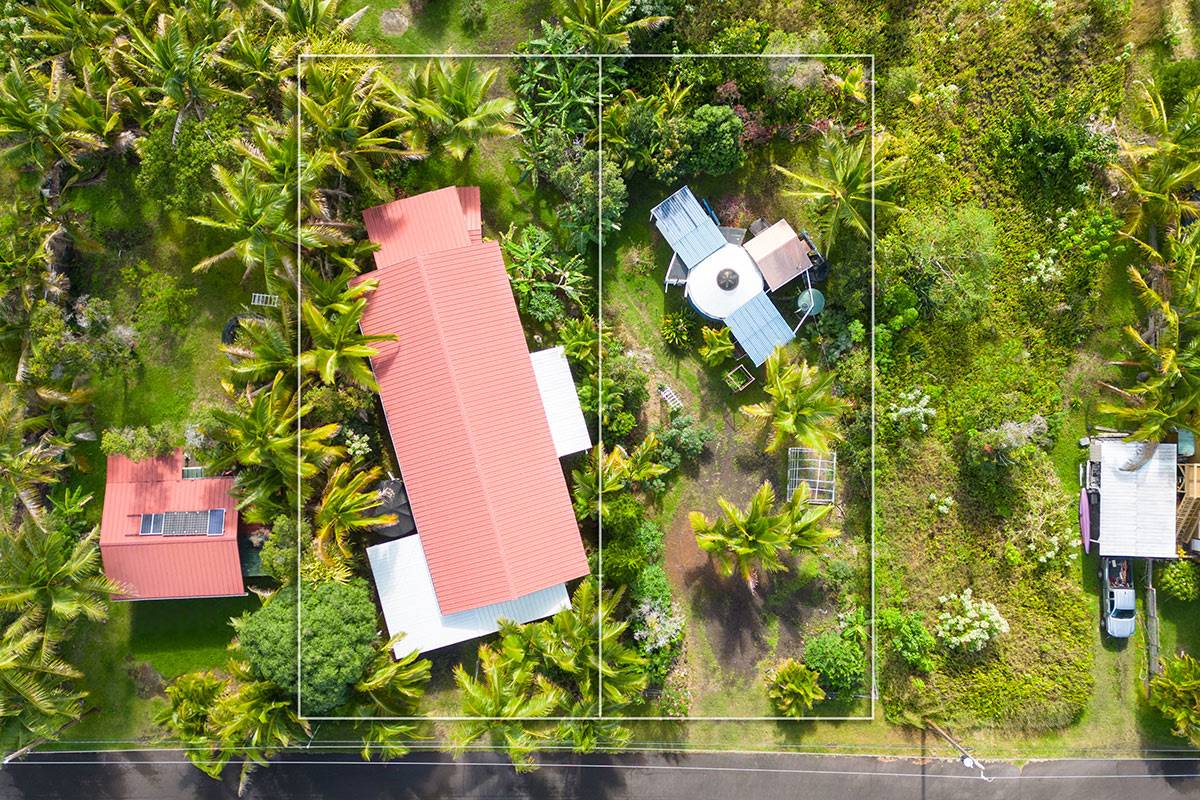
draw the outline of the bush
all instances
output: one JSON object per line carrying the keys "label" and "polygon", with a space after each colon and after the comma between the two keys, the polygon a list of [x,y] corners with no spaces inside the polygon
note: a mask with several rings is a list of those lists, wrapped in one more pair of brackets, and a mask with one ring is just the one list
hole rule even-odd
{"label": "bush", "polygon": [[938,615],[935,631],[936,637],[952,650],[977,653],[982,651],[999,636],[1009,632],[1009,625],[993,603],[973,598],[972,591],[969,587],[961,593],[942,596],[939,600],[942,610]]}
{"label": "bush", "polygon": [[1193,58],[1167,62],[1159,67],[1156,73],[1156,81],[1160,94],[1169,113],[1173,111],[1186,97],[1189,92],[1200,85],[1200,59]]}
{"label": "bush", "polygon": [[478,33],[486,27],[488,17],[486,4],[481,0],[467,0],[460,11],[463,29],[470,33]]}
{"label": "bush", "polygon": [[137,299],[133,325],[140,349],[162,352],[166,346],[175,341],[190,326],[190,304],[199,291],[195,288],[182,288],[178,276],[154,268],[145,260],[122,270],[122,279],[126,284],[137,287]]}
{"label": "bush", "polygon": [[1175,735],[1189,739],[1193,745],[1200,745],[1200,664],[1192,656],[1185,654],[1178,657],[1169,657],[1164,660],[1163,671],[1151,678],[1149,702],[1171,723]]}
{"label": "bush", "polygon": [[799,661],[789,658],[767,672],[768,694],[773,706],[780,715],[800,718],[817,703],[825,698],[825,694],[819,683],[820,675]]}
{"label": "bush", "polygon": [[672,602],[672,595],[669,580],[663,567],[656,563],[645,566],[637,576],[631,586],[631,597],[636,602],[648,601],[661,608],[669,607]]}
{"label": "bush", "polygon": [[139,461],[169,454],[182,443],[182,435],[176,427],[169,423],[159,423],[152,426],[126,427],[104,430],[101,439],[101,450],[106,455],[122,455],[134,461]]}
{"label": "bush", "polygon": [[1106,135],[1091,133],[1085,125],[1085,114],[1068,108],[1064,100],[1059,100],[1049,112],[1040,111],[1027,101],[1023,113],[1009,116],[999,126],[992,142],[997,152],[998,166],[1002,172],[1013,172],[1028,191],[1052,195],[1075,195],[1078,186],[1089,184],[1094,175],[1105,168],[1117,154],[1115,139]]}
{"label": "bush", "polygon": [[683,151],[680,168],[685,173],[691,175],[722,175],[738,169],[743,163],[745,155],[740,141],[745,125],[730,106],[703,105],[696,109],[690,117],[681,123],[681,140]]}
{"label": "bush", "polygon": [[693,462],[700,458],[707,444],[715,435],[712,429],[698,424],[691,414],[680,414],[672,417],[666,425],[661,425],[654,431],[661,445],[655,457],[658,463],[673,471],[686,462]]}
{"label": "bush", "polygon": [[889,608],[883,610],[879,616],[879,628],[890,636],[889,649],[912,669],[922,672],[931,672],[935,665],[932,656],[937,644],[935,637],[926,628],[923,615],[918,612],[903,614],[897,609]]}
{"label": "bush", "polygon": [[647,599],[641,601],[633,613],[632,622],[633,636],[638,650],[645,658],[647,663],[646,672],[651,683],[660,684],[665,680],[681,649],[685,619],[674,603],[663,603]]}
{"label": "bush", "polygon": [[858,643],[842,636],[838,632],[829,631],[817,635],[808,640],[805,645],[803,661],[809,668],[819,673],[821,686],[835,692],[851,692],[861,687],[865,678],[865,655]]}
{"label": "bush", "polygon": [[235,101],[223,101],[210,108],[201,120],[189,116],[182,124],[173,143],[175,115],[163,115],[162,123],[151,128],[148,135],[138,140],[137,147],[141,160],[136,179],[136,187],[165,208],[191,214],[200,214],[207,210],[209,193],[215,183],[211,173],[215,164],[229,166],[234,156],[232,143],[244,137],[241,128],[245,115],[245,104]]}
{"label": "bush", "polygon": [[878,263],[885,265],[885,275],[901,280],[916,294],[920,313],[953,324],[963,324],[979,318],[987,307],[992,271],[999,261],[994,220],[988,211],[972,204],[902,214],[890,232],[879,241]]}
{"label": "bush", "polygon": [[669,348],[676,350],[682,350],[686,348],[689,342],[692,327],[690,318],[683,312],[671,312],[663,315],[660,325],[660,335]]}
{"label": "bush", "polygon": [[1200,598],[1200,564],[1189,559],[1179,559],[1161,567],[1156,578],[1156,587],[1169,597],[1182,602],[1191,602]]}
{"label": "bush", "polygon": [[[359,578],[345,584],[332,582],[304,587],[300,613],[304,633],[301,658],[303,715],[317,715],[326,713],[346,702],[351,684],[360,678],[375,653],[376,613],[367,584]],[[281,589],[258,610],[242,616],[234,622],[238,635],[237,650],[246,659],[255,678],[269,681],[292,694],[296,693],[297,608],[295,587],[289,586]]]}

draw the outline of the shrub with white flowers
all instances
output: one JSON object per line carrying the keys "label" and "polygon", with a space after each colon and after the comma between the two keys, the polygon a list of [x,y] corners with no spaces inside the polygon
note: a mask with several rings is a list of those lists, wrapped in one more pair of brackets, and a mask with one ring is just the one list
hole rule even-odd
{"label": "shrub with white flowers", "polygon": [[928,431],[931,421],[936,415],[936,409],[929,407],[930,397],[922,389],[915,387],[900,394],[897,402],[890,405],[888,413],[890,419],[897,423],[898,427],[908,433],[923,433]]}
{"label": "shrub with white flowers", "polygon": [[634,637],[645,652],[652,652],[671,647],[678,641],[682,634],[684,619],[675,604],[666,605],[651,599],[645,599],[636,609],[634,619]]}
{"label": "shrub with white flowers", "polygon": [[944,516],[951,512],[955,504],[955,500],[950,494],[940,498],[939,495],[931,492],[929,496],[930,503],[934,505],[936,510],[939,515]]}
{"label": "shrub with white flowers", "polygon": [[344,438],[348,455],[353,459],[364,460],[368,458],[372,452],[372,448],[369,436],[365,434],[358,434],[347,429],[344,434]]}
{"label": "shrub with white flowers", "polygon": [[972,652],[980,652],[997,637],[1009,631],[1009,625],[994,604],[988,601],[974,599],[970,587],[958,594],[945,595],[938,598],[942,611],[938,614],[935,634],[942,643],[953,650]]}

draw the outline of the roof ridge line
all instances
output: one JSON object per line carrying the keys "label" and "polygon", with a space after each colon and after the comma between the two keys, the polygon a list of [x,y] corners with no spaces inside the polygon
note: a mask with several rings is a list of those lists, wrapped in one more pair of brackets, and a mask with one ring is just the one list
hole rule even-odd
{"label": "roof ridge line", "polygon": [[[483,488],[484,504],[491,523],[492,537],[501,556],[501,562],[510,596],[517,592],[503,539],[498,533],[499,526],[493,506],[487,478],[480,466],[480,460],[472,418],[465,410],[456,369],[448,371],[455,399],[472,454],[473,470]],[[457,251],[479,251],[491,246],[498,249],[498,242],[481,242],[465,246],[414,257],[414,260],[421,262],[421,279],[426,295],[432,297],[433,292],[425,268],[425,259],[429,257],[441,257]],[[449,362],[449,352],[437,303],[430,302],[430,312],[436,328],[439,343]],[[482,606],[462,610],[473,610]]]}

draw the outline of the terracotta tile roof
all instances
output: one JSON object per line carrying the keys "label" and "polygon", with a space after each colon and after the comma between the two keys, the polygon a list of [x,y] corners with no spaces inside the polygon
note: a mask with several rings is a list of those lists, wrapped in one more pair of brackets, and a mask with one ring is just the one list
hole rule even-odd
{"label": "terracotta tile roof", "polygon": [[[105,574],[129,588],[123,599],[145,599],[236,595],[244,593],[237,543],[238,513],[232,493],[234,479],[229,477],[189,479],[182,478],[183,452],[177,449],[172,455],[136,462],[118,454],[108,457],[100,545]],[[220,535],[140,535],[141,514],[224,509],[224,526]]]}
{"label": "terracotta tile roof", "polygon": [[[372,361],[386,418],[442,614],[450,614],[516,598],[588,574],[588,566],[561,466],[557,457],[499,247],[492,241],[429,252],[425,243],[402,260],[363,276],[379,280],[360,325],[365,333],[396,333],[398,341],[382,343]],[[439,231],[456,228],[465,232],[469,224],[460,208],[435,223]],[[401,251],[394,240],[384,244],[388,253]],[[394,213],[371,210],[377,218]]]}

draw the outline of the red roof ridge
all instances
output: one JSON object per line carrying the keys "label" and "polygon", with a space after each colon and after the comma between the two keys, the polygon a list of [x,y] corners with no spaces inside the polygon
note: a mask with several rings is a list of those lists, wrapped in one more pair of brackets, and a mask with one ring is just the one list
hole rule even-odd
{"label": "red roof ridge", "polygon": [[[472,454],[472,469],[481,485],[486,486],[487,480],[480,467],[480,453],[476,440],[476,434],[462,396],[459,378],[455,370],[450,370],[449,377],[454,394],[454,401],[460,415],[467,423],[465,427],[468,441]],[[434,320],[439,343],[444,352],[449,350],[444,332],[441,315],[436,304],[431,302],[430,307],[431,315]],[[424,268],[425,256],[417,256],[408,260],[419,263],[422,269],[418,270],[427,296],[432,296],[433,291],[427,274]],[[440,251],[438,255],[461,251],[468,252],[485,250],[490,245],[499,245],[488,242],[481,242],[452,250]],[[498,523],[489,491],[483,491],[488,516],[494,529],[498,528]],[[507,559],[502,557],[505,579],[511,591],[514,584],[513,576]],[[507,555],[503,538],[497,535],[492,537],[503,557]]]}

